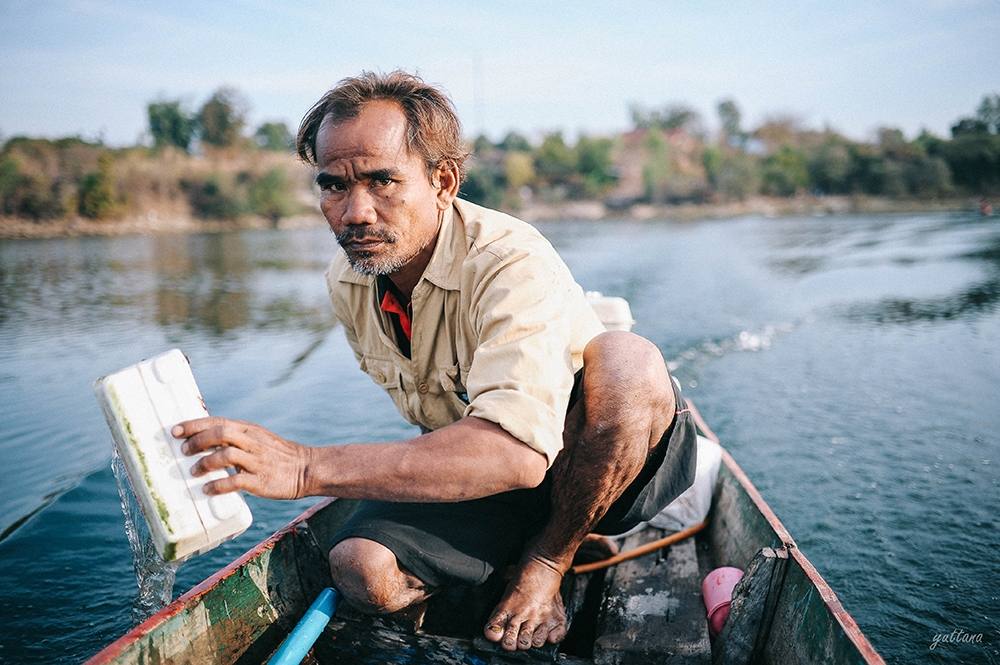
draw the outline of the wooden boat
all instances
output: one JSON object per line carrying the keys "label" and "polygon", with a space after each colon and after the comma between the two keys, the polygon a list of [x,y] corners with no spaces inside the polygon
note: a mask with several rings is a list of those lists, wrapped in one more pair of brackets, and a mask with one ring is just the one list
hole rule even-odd
{"label": "wooden boat", "polygon": [[[430,600],[422,624],[338,613],[317,641],[305,662],[332,663],[416,663],[469,664],[543,662],[580,663],[880,663],[884,662],[733,458],[725,450],[706,527],[691,539],[600,572],[567,577],[563,589],[572,623],[569,636],[560,646],[509,655],[480,637],[481,627],[501,590],[502,580],[493,578],[482,587],[450,590]],[[227,663],[261,663],[267,660],[322,588],[331,584],[326,557],[331,536],[356,507],[355,501],[326,499],[94,656],[90,664]],[[717,566],[733,566],[746,570],[734,593],[729,619],[719,637],[710,640],[699,584],[706,574]],[[630,536],[623,547],[627,550],[664,535],[654,528]],[[715,438],[702,421],[703,434]]]}

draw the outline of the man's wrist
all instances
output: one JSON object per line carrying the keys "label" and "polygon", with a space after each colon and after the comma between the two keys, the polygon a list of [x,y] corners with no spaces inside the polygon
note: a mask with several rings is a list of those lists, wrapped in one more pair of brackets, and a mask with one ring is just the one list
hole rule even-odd
{"label": "man's wrist", "polygon": [[298,475],[298,485],[297,498],[302,498],[315,495],[316,493],[313,487],[313,477],[315,469],[316,448],[306,445],[301,445]]}

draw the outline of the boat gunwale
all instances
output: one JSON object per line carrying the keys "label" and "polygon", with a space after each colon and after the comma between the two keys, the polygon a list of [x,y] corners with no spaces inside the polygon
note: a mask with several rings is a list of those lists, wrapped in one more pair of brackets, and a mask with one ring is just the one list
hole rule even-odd
{"label": "boat gunwale", "polygon": [[832,617],[838,624],[867,664],[872,665],[884,665],[884,660],[867,638],[853,617],[844,607],[836,593],[794,541],[786,528],[733,457],[726,449],[722,448],[723,462],[776,534],[810,583],[817,591]]}
{"label": "boat gunwale", "polygon": [[259,556],[265,551],[272,548],[289,533],[293,531],[302,523],[338,499],[334,497],[326,497],[307,509],[271,535],[258,543],[236,559],[200,582],[163,608],[85,661],[85,665],[100,665],[112,662],[136,642],[155,630],[168,620],[180,613],[192,603],[215,589],[221,581],[235,574],[242,567]]}

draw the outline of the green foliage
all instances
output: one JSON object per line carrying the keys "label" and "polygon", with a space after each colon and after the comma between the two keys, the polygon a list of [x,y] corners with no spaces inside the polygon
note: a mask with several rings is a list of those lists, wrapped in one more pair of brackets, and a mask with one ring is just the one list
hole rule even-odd
{"label": "green foliage", "polygon": [[516,132],[512,131],[507,133],[497,147],[504,151],[530,152],[532,147],[527,138]]}
{"label": "green foliage", "polygon": [[473,153],[479,155],[487,154],[493,151],[494,147],[492,143],[487,136],[481,134],[473,141]]}
{"label": "green foliage", "polygon": [[7,156],[0,159],[0,213],[35,220],[57,218],[63,216],[66,211],[61,198],[59,184],[39,174],[30,174],[22,172],[16,159]]}
{"label": "green foliage", "polygon": [[218,173],[212,173],[203,178],[182,180],[182,187],[186,194],[193,213],[198,217],[209,219],[233,219],[246,212],[247,208],[244,197],[233,179]]}
{"label": "green foliage", "polygon": [[875,161],[870,172],[870,186],[869,193],[886,196],[893,198],[900,198],[907,194],[907,187],[902,163],[891,159]]}
{"label": "green foliage", "polygon": [[642,175],[644,199],[648,202],[655,203],[664,202],[667,197],[667,189],[671,173],[669,150],[666,142],[660,130],[650,130],[647,135],[645,143],[646,158],[643,167]]}
{"label": "green foliage", "polygon": [[1000,94],[985,95],[977,109],[976,119],[984,124],[989,132],[995,134],[1000,134]]}
{"label": "green foliage", "polygon": [[254,135],[255,140],[260,149],[283,152],[287,152],[291,151],[293,147],[294,139],[287,125],[283,122],[268,122],[259,126]]}
{"label": "green foliage", "polygon": [[530,153],[525,151],[508,151],[504,158],[504,174],[507,185],[512,189],[516,191],[523,187],[533,184],[536,178],[534,166],[534,162]]}
{"label": "green foliage", "polygon": [[742,200],[756,193],[760,188],[759,168],[753,157],[744,153],[730,150],[721,150],[716,147],[710,147],[705,150],[703,161],[710,187],[725,199],[731,199]]}
{"label": "green foliage", "polygon": [[467,175],[461,186],[461,196],[471,202],[490,207],[499,207],[503,200],[506,185],[503,172],[494,165],[482,164],[477,163],[468,170]]}
{"label": "green foliage", "polygon": [[111,216],[116,210],[117,202],[111,170],[112,162],[111,156],[106,153],[99,158],[98,170],[85,175],[79,184],[78,203],[78,211],[81,216],[93,219],[103,219]]}
{"label": "green foliage", "polygon": [[569,182],[576,171],[577,163],[576,154],[565,142],[561,132],[554,132],[545,136],[535,155],[535,167],[539,176],[550,184],[565,184]]}
{"label": "green foliage", "polygon": [[241,137],[248,105],[239,93],[235,89],[223,87],[217,90],[202,106],[197,115],[201,141],[208,144],[219,147],[226,147],[235,145]]}
{"label": "green foliage", "polygon": [[989,125],[981,120],[974,118],[963,118],[950,128],[953,138],[957,139],[964,136],[989,136]]}
{"label": "green foliage", "polygon": [[937,157],[930,157],[926,156],[907,164],[904,168],[904,175],[909,193],[920,198],[932,198],[940,196],[946,196],[953,193],[953,188],[951,171],[944,159]]}
{"label": "green foliage", "polygon": [[746,136],[741,127],[741,113],[735,101],[731,99],[726,99],[719,102],[717,106],[717,112],[724,135],[727,143],[731,145],[741,145],[745,144]]}
{"label": "green foliage", "polygon": [[196,120],[182,108],[180,101],[167,101],[153,102],[147,105],[147,113],[150,133],[154,141],[154,147],[161,148],[168,145],[177,147],[184,151],[188,151],[196,129]]}
{"label": "green foliage", "polygon": [[809,178],[813,187],[823,194],[843,194],[849,192],[852,161],[849,145],[845,141],[835,140],[828,140],[821,145],[811,156],[808,161],[808,167]]}
{"label": "green foliage", "polygon": [[976,193],[994,192],[1000,189],[1000,135],[982,134],[960,134],[943,146],[943,156],[952,172],[955,184],[963,186]]}
{"label": "green foliage", "polygon": [[592,196],[600,195],[608,189],[616,180],[611,154],[614,145],[612,139],[581,136],[575,146],[576,158],[576,171],[583,177],[583,185],[585,193]]}
{"label": "green foliage", "polygon": [[282,218],[293,214],[297,211],[298,207],[292,194],[290,184],[284,170],[276,167],[268,171],[260,178],[251,183],[249,189],[249,209],[256,214],[266,217],[275,223]]}
{"label": "green foliage", "polygon": [[807,164],[804,155],[798,150],[786,145],[780,148],[777,152],[767,157],[763,162],[762,181],[762,189],[763,193],[776,196],[790,196],[803,189],[809,184],[809,176]]}
{"label": "green foliage", "polygon": [[699,133],[701,124],[699,113],[692,108],[684,104],[669,104],[660,109],[647,109],[639,105],[631,105],[630,110],[630,115],[633,125],[636,129],[685,130],[691,133]]}

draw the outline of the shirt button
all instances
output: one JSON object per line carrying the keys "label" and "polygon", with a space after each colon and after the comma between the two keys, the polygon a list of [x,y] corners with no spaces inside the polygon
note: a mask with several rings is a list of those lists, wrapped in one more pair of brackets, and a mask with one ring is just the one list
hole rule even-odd
{"label": "shirt button", "polygon": [[421,394],[425,394],[428,392],[429,388],[427,384],[422,382],[418,386],[418,392]]}
{"label": "shirt button", "polygon": [[381,372],[377,372],[376,371],[375,376],[376,381],[380,382],[380,383],[385,381],[385,376]]}

